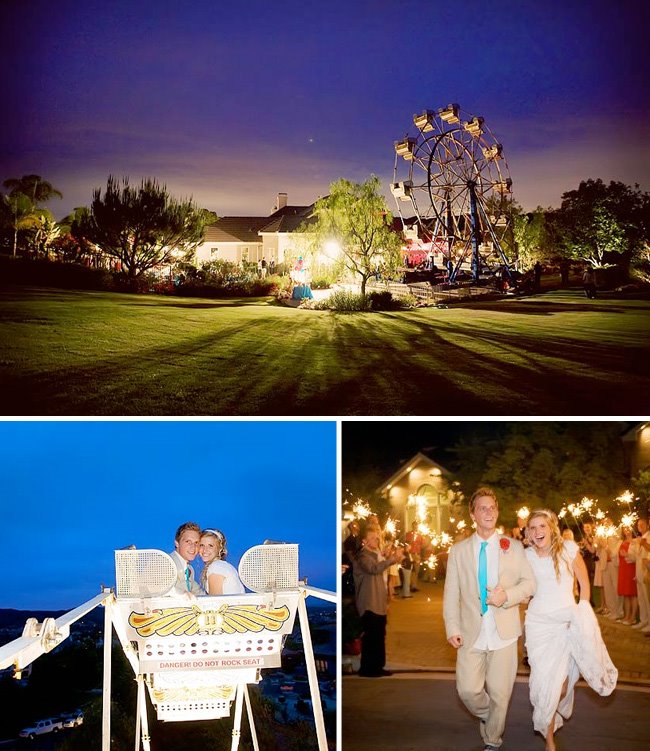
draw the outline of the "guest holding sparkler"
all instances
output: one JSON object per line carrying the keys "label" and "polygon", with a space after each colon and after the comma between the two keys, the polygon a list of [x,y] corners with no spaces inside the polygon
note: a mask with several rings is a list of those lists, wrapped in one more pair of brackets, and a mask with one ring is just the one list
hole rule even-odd
{"label": "guest holding sparkler", "polygon": [[640,535],[633,542],[631,548],[633,552],[635,560],[635,576],[636,580],[639,609],[639,623],[632,628],[643,630],[646,634],[650,634],[650,599],[647,585],[645,580],[646,574],[646,563],[650,558],[650,534],[647,518],[642,517],[637,520],[637,529]]}
{"label": "guest holding sparkler", "polygon": [[[562,539],[557,516],[551,510],[542,509],[531,512],[527,523],[528,535],[531,545],[525,552],[535,575],[537,588],[528,608],[525,621],[526,643],[531,672],[529,682],[534,729],[545,738],[546,751],[556,751],[554,734],[571,715],[573,710],[575,685],[581,673],[587,683],[600,695],[609,695],[615,689],[618,673],[609,656],[601,636],[599,626],[589,602],[590,590],[587,570],[576,542]],[[577,605],[574,598],[574,576],[578,583],[580,600]]]}
{"label": "guest holding sparkler", "polygon": [[382,549],[380,545],[380,528],[372,522],[366,529],[363,539],[363,546],[356,556],[353,566],[357,609],[361,618],[363,630],[362,639],[362,651],[359,675],[365,677],[380,677],[392,674],[385,667],[385,641],[388,605],[388,592],[384,574],[389,567],[395,563],[400,563],[403,557],[403,548],[390,547]]}
{"label": "guest holding sparkler", "polygon": [[618,595],[623,598],[623,603],[624,615],[620,622],[626,625],[634,625],[636,622],[638,611],[637,589],[636,582],[636,564],[634,559],[629,557],[630,549],[633,537],[633,529],[626,525],[622,527],[622,533],[624,538],[618,549],[618,557],[619,561],[618,572]]}

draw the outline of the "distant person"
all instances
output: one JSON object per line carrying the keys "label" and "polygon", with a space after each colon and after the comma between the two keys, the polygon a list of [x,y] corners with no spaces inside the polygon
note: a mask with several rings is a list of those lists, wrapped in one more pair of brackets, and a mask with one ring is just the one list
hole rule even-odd
{"label": "distant person", "polygon": [[541,288],[541,281],[542,267],[538,260],[533,266],[534,278],[534,292],[540,292]]}
{"label": "distant person", "polygon": [[265,258],[266,257],[263,257],[260,263],[261,263],[261,276],[264,280],[267,274],[267,262]]}
{"label": "distant person", "polygon": [[535,581],[522,544],[497,532],[498,506],[495,494],[490,488],[484,487],[474,491],[469,504],[470,515],[476,526],[476,532],[467,539],[452,546],[449,553],[443,600],[443,613],[448,643],[457,650],[456,667],[456,686],[460,698],[471,713],[480,720],[479,729],[486,751],[495,751],[501,746],[508,708],[517,672],[517,643],[522,631],[518,605],[535,593]]}
{"label": "distant person", "polygon": [[269,274],[273,275],[275,272],[276,263],[274,258],[272,258],[269,263]]}
{"label": "distant person", "polygon": [[[599,625],[589,602],[590,588],[587,569],[575,541],[562,539],[558,519],[554,512],[546,509],[532,511],[527,520],[528,535],[532,545],[525,552],[535,576],[536,590],[527,610],[525,620],[526,644],[530,669],[529,687],[534,729],[544,737],[547,751],[556,751],[554,734],[571,715],[573,710],[575,685],[581,673],[587,683],[599,694],[605,696],[611,694],[616,685],[618,673],[609,656],[601,636]],[[574,593],[574,579],[578,582],[580,602],[576,604]]]}
{"label": "distant person", "polygon": [[375,525],[367,527],[363,540],[363,546],[354,560],[354,579],[357,610],[361,618],[363,631],[361,660],[358,675],[365,677],[380,677],[392,674],[384,668],[386,659],[385,644],[388,603],[388,594],[386,572],[392,564],[401,562],[403,555],[403,548],[390,548],[382,550],[380,546],[380,531]]}
{"label": "distant person", "polygon": [[201,584],[207,595],[228,595],[245,593],[245,589],[239,578],[237,570],[229,563],[225,561],[227,555],[226,540],[225,535],[219,529],[206,529],[201,532],[199,553],[204,565],[201,577]]}
{"label": "distant person", "polygon": [[195,580],[194,570],[190,563],[197,556],[201,534],[199,525],[193,522],[186,522],[179,527],[175,536],[175,550],[170,554],[176,565],[178,574],[173,593],[178,594],[189,594],[198,595],[203,594],[201,588]]}
{"label": "distant person", "polygon": [[585,294],[588,299],[595,299],[597,295],[596,288],[596,277],[594,269],[586,265],[582,278]]}
{"label": "distant person", "polygon": [[415,592],[419,591],[417,587],[419,572],[422,558],[421,557],[424,540],[423,536],[419,532],[419,522],[413,521],[411,531],[406,534],[405,541],[409,546],[410,556],[412,564],[410,583],[410,591]]}

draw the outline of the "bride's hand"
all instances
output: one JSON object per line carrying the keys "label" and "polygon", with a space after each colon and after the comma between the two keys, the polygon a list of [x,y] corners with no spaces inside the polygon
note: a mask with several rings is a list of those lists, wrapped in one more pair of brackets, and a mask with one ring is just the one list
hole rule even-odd
{"label": "bride's hand", "polygon": [[487,604],[492,605],[496,607],[500,607],[506,602],[507,598],[506,591],[499,585],[495,586],[497,587],[492,588],[488,587],[488,593]]}

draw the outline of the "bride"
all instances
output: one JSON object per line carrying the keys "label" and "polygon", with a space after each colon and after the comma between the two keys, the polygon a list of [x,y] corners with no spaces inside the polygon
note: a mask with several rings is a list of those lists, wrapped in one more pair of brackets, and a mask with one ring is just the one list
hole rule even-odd
{"label": "bride", "polygon": [[[527,609],[525,621],[526,646],[530,668],[529,687],[534,729],[545,738],[547,751],[555,751],[554,734],[572,714],[574,698],[574,687],[580,675],[600,695],[609,695],[615,689],[618,673],[608,654],[595,616],[590,605],[590,586],[586,566],[576,543],[562,538],[557,517],[554,512],[545,509],[533,511],[528,517],[527,534],[531,545],[525,550],[537,582],[536,592]],[[579,587],[580,601],[576,604],[574,594],[574,575]]]}

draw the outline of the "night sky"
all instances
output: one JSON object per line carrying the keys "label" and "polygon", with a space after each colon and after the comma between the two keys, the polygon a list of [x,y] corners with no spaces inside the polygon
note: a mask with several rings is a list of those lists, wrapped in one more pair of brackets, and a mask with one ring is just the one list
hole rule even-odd
{"label": "night sky", "polygon": [[44,609],[73,608],[100,592],[100,584],[114,584],[114,550],[134,543],[138,547],[172,551],[176,527],[188,520],[224,530],[228,541],[228,560],[236,566],[243,551],[268,539],[299,544],[300,577],[307,576],[312,586],[336,590],[336,540],[338,521],[336,494],[336,425],[331,422],[151,422],[48,422],[0,423],[0,449],[3,489],[1,518],[4,543],[0,549],[0,607]]}
{"label": "night sky", "polygon": [[504,147],[517,198],[526,208],[559,203],[561,193],[576,187],[581,179],[602,177],[650,188],[647,130],[650,112],[647,64],[648,5],[637,1],[577,0],[440,2],[436,0],[346,0],[225,3],[212,0],[110,0],[6,0],[2,4],[3,43],[0,47],[4,111],[0,123],[0,179],[40,173],[63,192],[64,200],[50,202],[57,219],[76,206],[89,205],[94,187],[105,187],[107,175],[159,178],[175,196],[190,196],[221,215],[270,213],[278,191],[288,192],[290,204],[312,203],[339,176],[362,181],[374,172],[387,184],[393,172],[393,141],[413,132],[412,114],[458,102],[467,113],[482,115]]}

